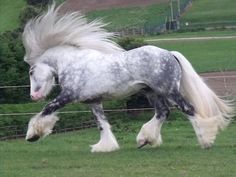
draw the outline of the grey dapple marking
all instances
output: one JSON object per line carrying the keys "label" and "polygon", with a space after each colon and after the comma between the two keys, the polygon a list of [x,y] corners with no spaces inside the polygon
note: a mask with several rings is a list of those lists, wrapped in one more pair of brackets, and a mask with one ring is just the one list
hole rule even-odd
{"label": "grey dapple marking", "polygon": [[191,122],[202,147],[210,147],[214,142],[217,132],[227,126],[232,115],[233,109],[229,103],[217,97],[213,91],[204,83],[188,61],[180,52],[172,52],[153,46],[146,46],[135,49],[129,51],[125,51],[109,39],[114,35],[101,28],[105,25],[99,21],[94,21],[88,24],[85,18],[78,13],[70,13],[62,16],[58,14],[58,9],[53,4],[45,13],[35,19],[28,22],[24,29],[23,40],[26,51],[25,61],[31,65],[30,73],[31,93],[32,99],[37,100],[44,98],[51,90],[56,76],[61,87],[61,93],[52,101],[43,108],[42,112],[33,117],[29,123],[26,139],[29,141],[34,141],[51,133],[53,127],[58,119],[53,113],[70,102],[81,102],[90,104],[92,112],[94,115],[100,131],[100,139],[98,143],[92,146],[92,152],[107,152],[119,149],[119,146],[104,113],[102,105],[103,100],[126,97],[141,91],[147,96],[155,109],[155,115],[151,120],[143,125],[137,137],[137,143],[139,147],[149,144],[155,146],[159,146],[162,142],[160,131],[163,123],[169,113],[169,107],[173,105],[189,116],[190,123]]}

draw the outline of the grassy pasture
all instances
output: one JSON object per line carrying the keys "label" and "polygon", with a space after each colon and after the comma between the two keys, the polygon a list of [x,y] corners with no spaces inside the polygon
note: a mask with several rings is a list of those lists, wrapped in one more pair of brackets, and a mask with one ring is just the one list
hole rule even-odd
{"label": "grassy pasture", "polygon": [[99,153],[93,154],[89,152],[88,145],[98,142],[99,135],[96,129],[89,129],[71,133],[56,135],[52,135],[41,141],[32,144],[28,143],[23,140],[5,141],[0,142],[0,164],[0,176],[9,177],[40,177],[83,177],[87,176],[96,177],[121,177],[125,176],[134,177],[147,177],[162,176],[175,177],[179,176],[206,177],[212,176],[217,177],[233,177],[236,172],[235,166],[236,160],[236,143],[235,139],[236,123],[232,124],[229,128],[218,136],[215,146],[213,148],[206,150],[201,149],[198,144],[192,128],[188,121],[179,120],[167,122],[164,124],[162,132],[164,143],[161,147],[157,148],[146,147],[140,150],[136,148],[135,142],[135,138],[143,122],[139,120],[134,120],[131,122],[124,122],[120,128],[114,128],[114,131],[121,146],[121,150],[109,153]]}
{"label": "grassy pasture", "polygon": [[161,4],[156,4],[147,6],[139,7],[138,7],[116,8],[104,10],[97,11],[93,11],[86,14],[89,19],[102,18],[104,22],[108,23],[108,29],[113,29],[113,30],[126,28],[127,27],[143,27],[146,25],[159,25],[164,23],[165,21],[166,16],[168,12],[169,7],[167,3],[159,3]]}
{"label": "grassy pasture", "polygon": [[[127,27],[142,27],[152,25],[150,26],[156,25],[163,24],[168,16],[170,16],[169,12],[170,10],[168,3],[161,3],[152,5],[140,7],[136,7],[116,8],[104,10],[94,11],[87,14],[90,19],[103,18],[105,22],[109,23],[108,28],[112,30]],[[208,26],[212,26],[220,24],[229,25],[235,24],[236,12],[235,14],[236,1],[232,0],[224,0],[226,1],[218,0],[194,0],[192,5],[190,9],[181,17],[181,23],[189,22],[190,26],[199,25],[195,27]],[[19,21],[18,17],[22,9],[26,3],[24,0],[14,0],[12,1],[0,0],[0,10],[1,14],[0,19],[0,32],[13,29],[19,25]],[[55,0],[60,3],[64,0]],[[187,0],[181,0],[181,3],[185,2]]]}
{"label": "grassy pasture", "polygon": [[219,25],[225,26],[229,25],[236,24],[236,14],[235,10],[236,6],[236,1],[234,0],[223,0],[225,1],[219,0],[213,0],[215,1],[209,0],[193,0],[192,6],[188,10],[181,18],[181,23],[183,23],[188,22],[190,26],[211,26],[221,26]]}
{"label": "grassy pasture", "polygon": [[160,35],[152,36],[146,36],[145,39],[162,39],[175,38],[179,38],[196,37],[217,37],[232,36],[236,36],[236,30],[211,30],[209,31],[203,31],[185,32],[176,32],[164,33]]}
{"label": "grassy pasture", "polygon": [[[179,51],[185,55],[186,57],[192,64],[197,71],[198,72],[224,71],[227,70],[236,70],[236,61],[235,52],[236,40],[234,39],[221,39],[199,40],[180,40],[182,39],[175,41],[160,41],[148,42],[148,43],[165,49]],[[183,37],[185,37],[184,34]]]}
{"label": "grassy pasture", "polygon": [[25,5],[26,4],[25,0],[14,0],[10,1],[6,0],[0,0],[0,13],[1,11],[0,20],[0,32],[3,32],[9,30],[15,29],[19,24],[19,17],[18,17],[21,11]]}

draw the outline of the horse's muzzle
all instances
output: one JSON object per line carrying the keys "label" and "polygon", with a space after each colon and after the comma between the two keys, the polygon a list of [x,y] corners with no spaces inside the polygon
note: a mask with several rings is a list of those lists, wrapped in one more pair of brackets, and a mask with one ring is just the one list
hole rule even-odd
{"label": "horse's muzzle", "polygon": [[44,98],[41,92],[37,91],[39,92],[32,92],[30,95],[31,99],[34,101],[42,100]]}

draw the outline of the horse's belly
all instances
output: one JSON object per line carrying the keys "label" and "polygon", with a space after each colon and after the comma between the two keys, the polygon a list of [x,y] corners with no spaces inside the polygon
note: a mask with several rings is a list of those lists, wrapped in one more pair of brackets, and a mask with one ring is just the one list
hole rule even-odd
{"label": "horse's belly", "polygon": [[109,91],[107,97],[105,94],[104,97],[105,99],[114,98],[118,98],[127,97],[134,94],[138,92],[142,89],[145,88],[145,85],[140,83],[134,83],[130,84],[125,84],[122,86],[120,86],[114,89],[110,90]]}
{"label": "horse's belly", "polygon": [[77,100],[83,102],[87,103],[92,102],[98,100],[107,100],[115,98],[123,98],[134,94],[140,91],[141,89],[146,87],[143,83],[137,82],[118,83],[116,84],[107,84],[104,80],[104,83],[102,84],[97,84],[92,87],[86,87],[81,90],[79,100]]}

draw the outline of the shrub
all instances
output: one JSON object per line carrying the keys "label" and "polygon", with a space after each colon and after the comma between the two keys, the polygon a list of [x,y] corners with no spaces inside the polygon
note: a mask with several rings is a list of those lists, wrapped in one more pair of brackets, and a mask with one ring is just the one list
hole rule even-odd
{"label": "shrub", "polygon": [[21,26],[24,26],[27,21],[35,17],[40,14],[41,10],[40,8],[37,8],[33,6],[26,6],[22,11],[20,14],[19,18]]}
{"label": "shrub", "polygon": [[[24,50],[23,45],[21,39],[21,32],[18,30],[16,30],[11,32],[9,31],[4,33],[0,35],[0,86],[13,85],[23,85],[28,84],[28,69],[27,65],[23,60],[24,54]],[[11,89],[0,89],[0,103],[14,103],[27,100],[28,94],[25,93],[29,91],[28,90],[20,89],[15,90]]]}
{"label": "shrub", "polygon": [[148,44],[146,43],[145,43],[143,39],[138,39],[130,37],[126,37],[124,38],[120,38],[122,39],[118,40],[118,44],[126,50],[130,50],[136,48],[146,45]]}
{"label": "shrub", "polygon": [[51,1],[49,0],[26,0],[27,4],[30,5],[35,5],[33,6],[40,5],[45,6],[46,5]]}

